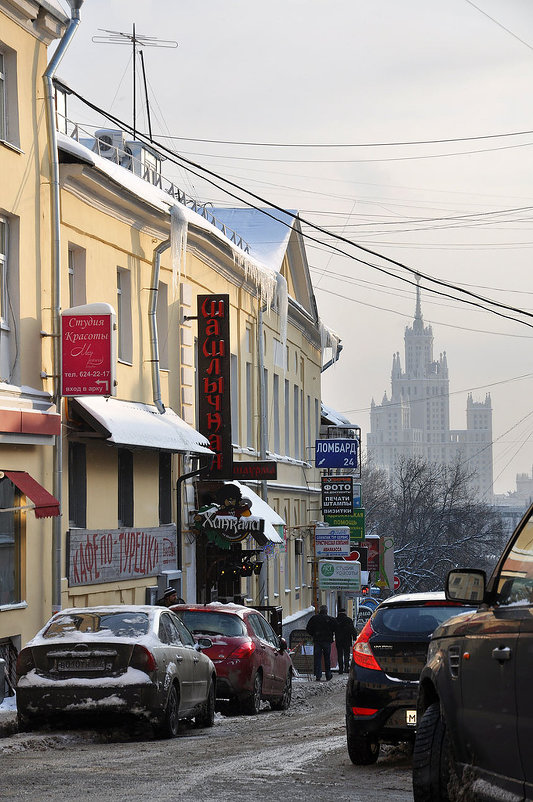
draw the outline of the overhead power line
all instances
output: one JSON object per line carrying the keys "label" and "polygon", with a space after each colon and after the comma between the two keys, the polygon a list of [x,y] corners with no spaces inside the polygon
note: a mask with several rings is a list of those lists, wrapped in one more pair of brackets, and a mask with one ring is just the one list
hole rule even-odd
{"label": "overhead power line", "polygon": [[[487,309],[481,303],[486,303],[496,308],[487,310],[498,316],[533,328],[533,324],[496,310],[501,309],[533,319],[533,313],[490,299],[468,290],[463,289],[452,283],[434,277],[361,245],[339,234],[335,234],[324,228],[295,214],[230,180],[176,153],[146,134],[137,132],[138,139],[149,143],[165,153],[169,159],[177,164],[185,164],[191,172],[235,199],[287,227],[292,227],[285,220],[281,220],[266,209],[258,206],[215,182],[214,178],[272,209],[301,222],[316,231],[362,252],[378,258],[405,271],[414,277],[415,281],[404,276],[394,274],[382,267],[350,254],[329,243],[328,248],[410,285],[416,286],[420,278],[433,284],[453,290],[469,297],[466,298],[457,297],[428,286],[428,291],[463,302],[469,305]],[[131,131],[130,125],[92,103],[71,88],[66,86],[70,92],[89,107],[123,129]],[[324,245],[324,242],[308,234],[302,234],[309,240]]]}

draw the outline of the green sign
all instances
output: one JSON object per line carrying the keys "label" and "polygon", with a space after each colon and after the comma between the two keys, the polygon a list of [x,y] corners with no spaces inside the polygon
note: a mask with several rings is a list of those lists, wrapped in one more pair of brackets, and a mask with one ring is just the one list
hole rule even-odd
{"label": "green sign", "polygon": [[320,590],[334,590],[350,592],[360,592],[361,588],[361,573],[360,564],[354,561],[330,560],[319,560],[318,577]]}
{"label": "green sign", "polygon": [[350,542],[353,543],[361,541],[365,539],[365,509],[363,508],[355,509],[353,514],[349,515],[330,515],[324,516],[327,523],[331,526],[347,526],[350,530]]}

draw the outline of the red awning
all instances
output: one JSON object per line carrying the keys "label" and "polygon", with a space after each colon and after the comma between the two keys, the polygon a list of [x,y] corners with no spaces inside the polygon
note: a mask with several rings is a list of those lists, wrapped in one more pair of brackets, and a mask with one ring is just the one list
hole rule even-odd
{"label": "red awning", "polygon": [[51,517],[59,515],[59,501],[25,471],[3,470],[4,475],[11,480],[16,487],[33,502],[35,506],[34,510],[37,518]]}

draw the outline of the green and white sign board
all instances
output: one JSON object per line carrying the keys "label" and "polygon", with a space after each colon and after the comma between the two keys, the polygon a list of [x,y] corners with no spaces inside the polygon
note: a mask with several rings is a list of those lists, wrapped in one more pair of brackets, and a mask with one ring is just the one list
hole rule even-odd
{"label": "green and white sign board", "polygon": [[329,525],[334,527],[347,526],[350,530],[350,539],[352,543],[360,541],[365,539],[365,508],[354,509],[353,515],[325,515],[324,518]]}
{"label": "green and white sign board", "polygon": [[349,592],[360,592],[361,588],[361,570],[360,563],[355,561],[333,560],[319,560],[318,567],[319,590],[337,590]]}

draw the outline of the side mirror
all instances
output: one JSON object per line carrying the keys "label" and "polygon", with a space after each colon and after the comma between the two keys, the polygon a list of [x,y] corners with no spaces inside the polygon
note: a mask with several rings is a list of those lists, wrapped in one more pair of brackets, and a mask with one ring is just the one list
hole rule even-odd
{"label": "side mirror", "polygon": [[212,647],[213,645],[211,638],[203,636],[198,638],[196,644],[199,650],[207,649]]}
{"label": "side mirror", "polygon": [[279,641],[279,648],[282,653],[288,649],[288,645],[286,639],[280,636]]}
{"label": "side mirror", "polygon": [[486,576],[484,571],[476,569],[453,569],[447,575],[445,591],[447,600],[477,605],[482,603],[484,599],[486,586]]}

